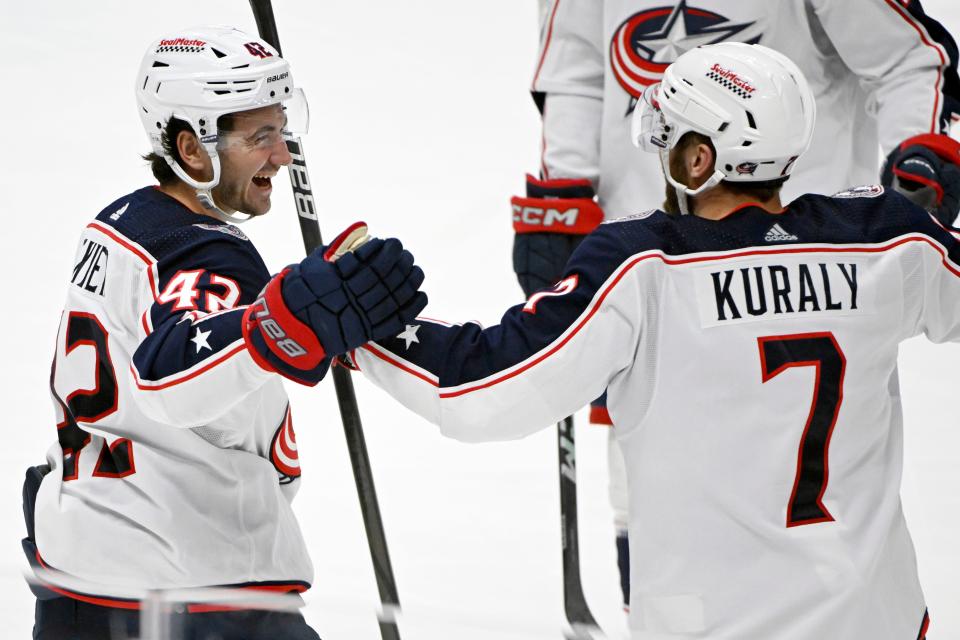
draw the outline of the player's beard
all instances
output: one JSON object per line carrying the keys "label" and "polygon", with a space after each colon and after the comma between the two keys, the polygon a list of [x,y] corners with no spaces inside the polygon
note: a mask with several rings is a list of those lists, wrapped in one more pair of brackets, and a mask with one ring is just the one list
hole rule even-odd
{"label": "player's beard", "polygon": [[[688,185],[690,177],[686,170],[681,153],[671,152],[669,160],[669,165],[670,175],[681,184]],[[665,189],[665,199],[662,207],[665,212],[672,215],[681,215],[679,199],[676,188],[668,181],[665,179],[666,184]]]}
{"label": "player's beard", "polygon": [[243,213],[252,216],[258,216],[267,213],[271,207],[270,196],[259,191],[252,181],[251,168],[244,166],[236,168],[227,153],[221,153],[221,162],[222,166],[220,183],[213,190],[215,202],[226,211]]}
{"label": "player's beard", "polygon": [[215,189],[213,194],[216,202],[219,206],[231,212],[238,212],[253,216],[259,216],[265,214],[270,208],[270,197],[250,193],[251,188],[248,183],[234,179],[221,182]]}

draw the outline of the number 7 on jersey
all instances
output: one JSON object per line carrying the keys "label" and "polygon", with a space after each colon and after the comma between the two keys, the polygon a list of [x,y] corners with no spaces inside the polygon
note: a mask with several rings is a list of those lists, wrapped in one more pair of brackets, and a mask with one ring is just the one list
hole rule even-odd
{"label": "number 7 on jersey", "polygon": [[791,527],[835,520],[822,502],[829,478],[829,445],[843,396],[843,384],[846,362],[844,354],[831,332],[758,337],[763,384],[790,368],[813,366],[816,372],[812,403],[800,442],[797,460],[797,470],[793,488],[787,508],[786,526]]}

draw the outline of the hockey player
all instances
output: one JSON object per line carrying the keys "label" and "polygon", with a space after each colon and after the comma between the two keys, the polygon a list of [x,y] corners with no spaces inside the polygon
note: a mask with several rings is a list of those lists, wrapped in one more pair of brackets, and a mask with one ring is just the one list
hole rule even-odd
{"label": "hockey player", "polygon": [[[882,154],[894,154],[883,183],[893,184],[895,166],[913,179],[897,181],[910,190],[924,184],[921,196],[938,209],[942,222],[952,222],[957,215],[960,172],[936,153],[949,142],[931,135],[947,133],[960,116],[960,82],[957,77],[957,46],[945,29],[925,12],[919,0],[749,0],[729,3],[721,0],[550,0],[541,31],[540,53],[531,89],[542,114],[543,143],[540,179],[528,178],[526,198],[514,198],[514,267],[525,296],[556,283],[571,252],[583,235],[602,221],[649,209],[662,201],[663,187],[656,161],[633,148],[628,142],[631,116],[645,88],[659,81],[665,68],[683,52],[703,44],[726,41],[761,43],[793,59],[809,79],[820,113],[809,152],[800,160],[782,194],[785,202],[803,193],[831,194],[850,186],[877,182]],[[627,600],[626,495],[620,456],[611,433],[608,455],[622,585]],[[601,402],[591,408],[591,422],[610,425],[610,418]],[[556,211],[552,216],[537,216],[537,211]]]}
{"label": "hockey player", "polygon": [[[312,565],[291,505],[301,474],[291,410],[280,377],[313,386],[323,377],[333,356],[370,340],[396,334],[425,304],[421,271],[397,240],[370,239],[354,252],[336,258],[357,239],[357,228],[272,278],[253,244],[232,222],[270,210],[273,177],[292,161],[283,136],[306,111],[287,62],[265,41],[229,27],[212,27],[176,32],[150,45],[136,78],[137,109],[152,143],[151,166],[160,186],[141,188],[112,202],[88,225],[81,236],[56,343],[50,386],[57,412],[58,441],[48,451],[47,465],[29,470],[24,491],[28,533],[23,545],[32,563],[92,586],[78,590],[55,583],[38,589],[34,639],[137,637],[139,602],[124,595],[134,590],[219,586],[297,593],[311,586]],[[199,640],[317,639],[300,614],[223,608],[190,602],[171,621],[174,636]]]}
{"label": "hockey player", "polygon": [[626,461],[632,574],[630,624],[633,639],[911,640],[924,637],[928,623],[912,546],[898,499],[902,459],[902,423],[897,377],[897,344],[922,332],[935,342],[960,340],[960,237],[906,198],[881,186],[860,187],[831,196],[803,195],[784,207],[779,191],[814,135],[815,95],[797,66],[778,53],[758,45],[725,43],[694,49],[678,58],[636,113],[636,143],[657,151],[679,207],[694,215],[670,215],[658,210],[606,221],[582,241],[555,286],[506,311],[499,326],[453,325],[420,318],[398,337],[366,345],[350,354],[353,365],[448,436],[465,441],[508,440],[545,428],[608,389],[608,405]]}

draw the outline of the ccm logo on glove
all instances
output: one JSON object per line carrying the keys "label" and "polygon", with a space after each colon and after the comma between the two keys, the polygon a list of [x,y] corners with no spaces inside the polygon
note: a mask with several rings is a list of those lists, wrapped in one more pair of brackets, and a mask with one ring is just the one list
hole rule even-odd
{"label": "ccm logo on glove", "polygon": [[581,209],[575,206],[569,206],[563,209],[553,208],[546,209],[536,206],[523,206],[521,198],[516,198],[512,204],[514,222],[520,222],[527,225],[537,225],[546,227],[563,224],[569,227],[575,226]]}
{"label": "ccm logo on glove", "polygon": [[582,235],[587,234],[603,221],[603,212],[594,199],[593,189],[589,180],[538,180],[528,174],[526,197],[516,196],[511,199],[513,215],[513,226],[516,233],[545,232]]}
{"label": "ccm logo on glove", "polygon": [[541,198],[531,198],[515,197],[511,199],[514,228],[516,232],[550,231],[556,233],[585,234],[594,229],[604,217],[596,203],[591,200],[570,200],[553,203]]}

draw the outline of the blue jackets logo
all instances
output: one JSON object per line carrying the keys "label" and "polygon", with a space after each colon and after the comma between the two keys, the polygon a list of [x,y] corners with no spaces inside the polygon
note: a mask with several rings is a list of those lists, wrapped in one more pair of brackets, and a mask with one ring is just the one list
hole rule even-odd
{"label": "blue jackets logo", "polygon": [[734,23],[725,16],[704,9],[688,6],[687,0],[680,0],[674,7],[666,6],[644,10],[629,17],[615,31],[610,44],[610,62],[613,73],[618,82],[631,98],[627,115],[631,114],[637,101],[646,87],[660,81],[666,68],[682,54],[699,46],[726,41],[746,42],[752,44],[760,41],[760,35],[754,27],[755,22]]}

